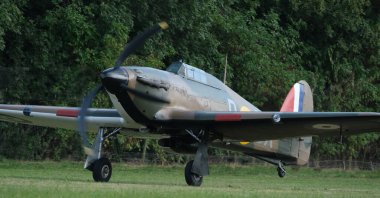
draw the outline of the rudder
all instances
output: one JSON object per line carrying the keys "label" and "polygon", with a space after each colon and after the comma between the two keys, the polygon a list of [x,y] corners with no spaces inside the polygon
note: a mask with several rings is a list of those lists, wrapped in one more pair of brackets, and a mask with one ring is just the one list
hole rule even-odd
{"label": "rudder", "polygon": [[312,92],[310,87],[306,81],[302,80],[294,84],[283,103],[283,104],[280,111],[283,112],[313,112],[313,99]]}
{"label": "rudder", "polygon": [[[309,85],[306,81],[302,80],[293,85],[282,105],[280,112],[313,112],[313,97],[311,89]],[[279,140],[279,144],[283,147],[287,147],[291,149],[289,149],[290,155],[297,158],[296,165],[304,165],[308,162],[310,154],[312,139],[311,135],[307,137],[290,138]]]}

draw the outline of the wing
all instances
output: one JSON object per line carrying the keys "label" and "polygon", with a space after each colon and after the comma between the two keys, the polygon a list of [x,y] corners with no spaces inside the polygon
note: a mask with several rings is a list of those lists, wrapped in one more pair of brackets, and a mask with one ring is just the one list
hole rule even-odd
{"label": "wing", "polygon": [[[0,105],[0,121],[4,121],[18,123],[40,126],[50,127],[55,128],[61,128],[73,130],[76,130],[78,126],[78,122],[79,108],[73,107],[42,106],[35,106],[13,105]],[[113,127],[118,128],[125,127],[126,123],[124,119],[120,116],[116,109],[97,109],[93,108],[89,110],[85,120],[87,125],[88,131],[97,131],[99,127]]]}
{"label": "wing", "polygon": [[167,110],[161,110],[156,116],[159,120],[178,127],[195,127],[193,126],[205,127],[216,133],[223,135],[223,138],[228,138],[238,140],[246,140],[253,141],[279,139],[290,137],[298,137],[314,135],[346,135],[370,132],[380,132],[380,113],[348,112],[215,112],[193,111]]}

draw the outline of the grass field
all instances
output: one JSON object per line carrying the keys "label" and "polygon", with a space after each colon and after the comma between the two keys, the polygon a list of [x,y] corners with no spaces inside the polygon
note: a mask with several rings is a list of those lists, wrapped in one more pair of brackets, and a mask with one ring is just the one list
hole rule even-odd
{"label": "grass field", "polygon": [[287,177],[280,179],[272,166],[241,166],[211,165],[211,175],[204,178],[204,184],[200,187],[188,187],[183,179],[183,166],[145,166],[118,164],[113,164],[113,175],[109,183],[96,183],[92,181],[91,172],[82,169],[82,163],[74,162],[23,162],[2,160],[0,164],[0,197],[119,197],[187,197],[191,198],[210,197],[325,197],[380,197],[380,172],[362,171],[350,171],[328,170],[316,171],[312,169],[304,168],[293,170],[287,167]]}

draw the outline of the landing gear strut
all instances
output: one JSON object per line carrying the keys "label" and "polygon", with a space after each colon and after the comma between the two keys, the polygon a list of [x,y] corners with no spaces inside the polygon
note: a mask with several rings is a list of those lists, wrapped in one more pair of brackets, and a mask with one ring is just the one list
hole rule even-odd
{"label": "landing gear strut", "polygon": [[198,141],[198,145],[197,152],[196,152],[194,160],[190,161],[186,164],[185,171],[185,179],[187,184],[191,186],[199,186],[202,184],[204,176],[209,175],[208,156],[208,142],[209,134],[203,130],[199,131],[198,135],[195,135],[192,130],[186,130],[194,139]]}
{"label": "landing gear strut", "polygon": [[191,160],[186,164],[185,171],[185,179],[187,184],[191,186],[200,186],[202,184],[203,180],[203,176],[198,175],[194,173],[192,173],[193,162],[195,161]]}
{"label": "landing gear strut", "polygon": [[93,172],[92,173],[92,174],[94,181],[99,182],[107,182],[110,180],[112,173],[112,166],[110,161],[108,158],[102,157],[102,144],[104,140],[116,134],[120,131],[120,129],[116,129],[109,133],[105,133],[105,129],[104,128],[100,128],[94,142],[90,152],[88,152],[87,158],[84,167],[85,168]]}
{"label": "landing gear strut", "polygon": [[279,160],[277,169],[278,173],[278,175],[281,179],[282,178],[286,175],[286,171],[282,162],[280,161]]}

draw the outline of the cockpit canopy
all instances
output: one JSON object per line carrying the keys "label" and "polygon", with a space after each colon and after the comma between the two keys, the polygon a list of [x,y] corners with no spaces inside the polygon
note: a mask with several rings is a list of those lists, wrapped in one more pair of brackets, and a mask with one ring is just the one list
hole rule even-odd
{"label": "cockpit canopy", "polygon": [[200,69],[187,64],[179,61],[171,64],[166,70],[167,71],[181,76],[186,78],[186,79],[194,81],[220,89],[220,84],[222,84],[220,81],[213,76]]}

